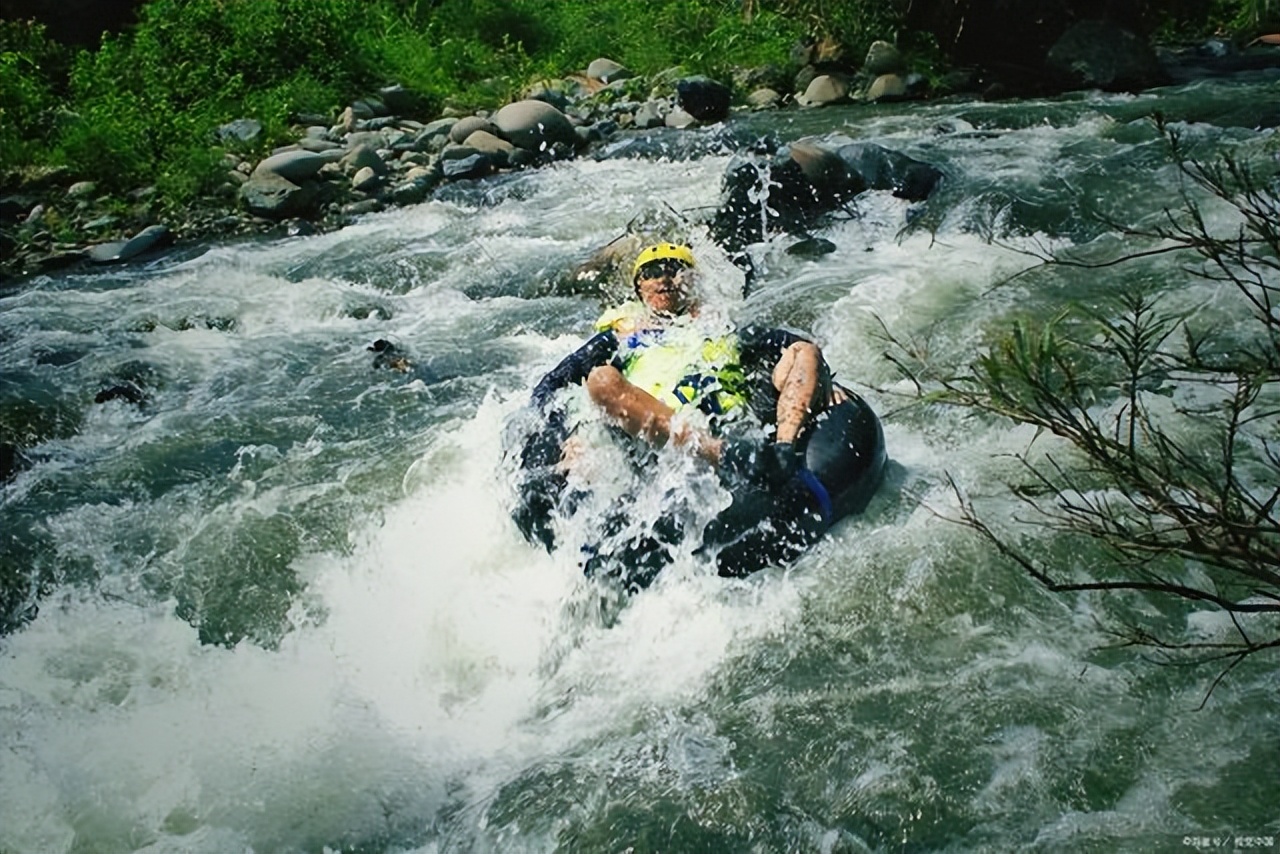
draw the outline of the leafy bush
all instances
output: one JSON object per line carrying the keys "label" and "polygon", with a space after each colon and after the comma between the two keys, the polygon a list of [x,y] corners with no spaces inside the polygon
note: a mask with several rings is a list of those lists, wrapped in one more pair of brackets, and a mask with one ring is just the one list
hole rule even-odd
{"label": "leafy bush", "polygon": [[4,167],[29,161],[47,139],[51,128],[48,115],[58,102],[54,81],[66,62],[65,50],[45,37],[43,26],[25,21],[0,21],[0,151],[4,152]]}

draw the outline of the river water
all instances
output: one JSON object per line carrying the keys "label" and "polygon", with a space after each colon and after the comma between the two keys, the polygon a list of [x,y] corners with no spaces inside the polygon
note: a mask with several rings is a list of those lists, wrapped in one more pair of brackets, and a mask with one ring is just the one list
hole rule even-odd
{"label": "river water", "polygon": [[[816,233],[837,247],[817,260],[788,256],[785,236],[751,248],[761,274],[744,300],[741,275],[693,224],[708,299],[724,313],[812,331],[843,382],[863,393],[883,417],[891,466],[886,484],[864,515],[844,521],[794,567],[727,582],[686,554],[651,588],[625,602],[581,576],[569,550],[550,555],[524,542],[510,522],[502,428],[540,375],[587,335],[601,302],[564,286],[565,273],[640,218],[674,210],[695,219],[717,204],[729,152],[692,159],[580,161],[446,189],[427,203],[370,216],[334,234],[219,246],[137,267],[33,278],[0,295],[0,393],[31,464],[0,488],[0,523],[9,614],[39,612],[0,640],[0,852],[825,852],[1192,851],[1224,840],[1280,847],[1280,734],[1275,657],[1246,662],[1199,708],[1217,669],[1156,666],[1138,650],[1109,648],[1108,625],[1136,614],[1187,638],[1214,619],[1175,602],[1049,594],[945,514],[955,506],[948,474],[990,514],[1011,515],[1018,505],[1003,484],[1033,436],[1026,429],[911,402],[882,334],[929,341],[933,360],[960,368],[1016,318],[1045,321],[1070,300],[1104,307],[1107,295],[1138,279],[1177,306],[1209,307],[1230,324],[1245,314],[1229,290],[1188,276],[1180,260],[1010,276],[1036,263],[1026,251],[1080,247],[1105,255],[1124,246],[1090,211],[1140,225],[1179,205],[1179,180],[1147,115],[1160,109],[1197,154],[1272,163],[1280,114],[1280,77],[1199,83],[1138,96],[1089,94],[1009,103],[952,102],[767,114],[734,120],[739,131],[829,144],[869,139],[942,168],[946,182],[924,206],[872,192]],[[410,374],[375,367],[370,344],[390,340],[412,358]],[[94,403],[95,393],[129,382],[147,397]],[[1061,556],[1081,569],[1108,559],[1100,552]]]}

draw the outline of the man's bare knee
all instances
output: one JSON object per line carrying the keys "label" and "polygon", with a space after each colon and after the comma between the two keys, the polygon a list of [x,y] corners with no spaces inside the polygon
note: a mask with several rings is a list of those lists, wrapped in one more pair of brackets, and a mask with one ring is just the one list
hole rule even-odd
{"label": "man's bare knee", "polygon": [[783,352],[781,357],[772,374],[774,387],[780,389],[792,372],[797,370],[807,371],[810,376],[815,375],[821,358],[819,348],[815,344],[805,341],[797,341],[788,346]]}
{"label": "man's bare knee", "polygon": [[592,369],[588,375],[586,382],[587,391],[592,400],[598,402],[604,399],[610,399],[617,395],[620,384],[624,381],[620,372],[615,368],[609,365],[601,365]]}

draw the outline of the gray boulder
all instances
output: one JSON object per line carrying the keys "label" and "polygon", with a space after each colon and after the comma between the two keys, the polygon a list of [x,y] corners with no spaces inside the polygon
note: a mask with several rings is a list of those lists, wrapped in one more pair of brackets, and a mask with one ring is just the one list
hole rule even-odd
{"label": "gray boulder", "polygon": [[468,116],[460,119],[449,128],[449,140],[455,143],[461,143],[473,132],[481,130],[497,135],[498,131],[494,123],[488,119],[477,116]]}
{"label": "gray boulder", "polygon": [[698,125],[698,120],[692,115],[680,106],[677,106],[665,115],[664,124],[668,127],[682,129],[692,127]]}
{"label": "gray boulder", "polygon": [[755,110],[762,110],[776,108],[781,103],[782,97],[776,90],[767,87],[754,90],[747,97],[747,102],[750,107]]}
{"label": "gray boulder", "polygon": [[172,232],[164,225],[153,225],[145,228],[128,240],[100,244],[90,247],[87,251],[88,258],[95,263],[103,264],[128,261],[150,250],[168,245],[173,239]]}
{"label": "gray boulder", "polygon": [[260,175],[256,174],[239,189],[240,198],[247,210],[256,215],[276,220],[305,215],[311,212],[319,196],[319,189],[314,182],[306,181],[301,184],[296,184],[277,174],[268,172]]}
{"label": "gray boulder", "polygon": [[262,131],[262,126],[259,121],[252,119],[238,119],[222,125],[217,129],[216,134],[219,141],[224,144],[244,144],[253,142],[259,137]]}
{"label": "gray boulder", "polygon": [[494,116],[494,122],[501,136],[520,148],[532,151],[545,151],[555,143],[562,143],[572,147],[578,142],[572,123],[564,113],[547,103],[534,100],[522,100],[502,107]]}
{"label": "gray boulder", "polygon": [[629,70],[615,61],[605,58],[597,58],[590,63],[586,70],[586,76],[590,79],[599,81],[603,83],[609,83],[630,78],[632,74]]}
{"label": "gray boulder", "polygon": [[878,76],[868,87],[865,97],[870,101],[884,101],[899,100],[908,96],[908,88],[905,80],[896,73],[888,73]]}
{"label": "gray boulder", "polygon": [[338,144],[322,138],[308,136],[299,139],[298,144],[299,148],[306,151],[317,153],[340,150],[342,146]]}
{"label": "gray boulder", "polygon": [[797,96],[796,100],[801,106],[810,107],[823,106],[842,102],[846,100],[848,92],[848,84],[843,78],[835,75],[819,75],[812,80],[801,95]]}
{"label": "gray boulder", "polygon": [[499,154],[505,156],[515,148],[510,142],[483,130],[478,130],[467,136],[462,145],[487,154]]}
{"label": "gray boulder", "polygon": [[290,182],[298,182],[313,177],[326,164],[335,160],[334,154],[312,152],[300,150],[293,150],[271,155],[259,163],[253,171],[252,177],[262,177],[273,175]]}
{"label": "gray boulder", "polygon": [[381,178],[378,172],[368,166],[364,166],[359,169],[352,178],[352,188],[361,192],[370,192],[377,188],[381,182]]}
{"label": "gray boulder", "polygon": [[427,101],[421,94],[405,88],[398,84],[381,88],[378,94],[380,99],[392,115],[417,115],[423,113],[427,108]]}
{"label": "gray boulder", "polygon": [[480,178],[489,175],[492,171],[492,162],[489,155],[482,153],[476,153],[464,158],[456,159],[442,160],[443,177],[451,179]]}
{"label": "gray boulder", "polygon": [[345,174],[353,174],[367,167],[380,175],[387,171],[387,166],[374,148],[367,145],[361,145],[350,149],[344,154],[339,163]]}

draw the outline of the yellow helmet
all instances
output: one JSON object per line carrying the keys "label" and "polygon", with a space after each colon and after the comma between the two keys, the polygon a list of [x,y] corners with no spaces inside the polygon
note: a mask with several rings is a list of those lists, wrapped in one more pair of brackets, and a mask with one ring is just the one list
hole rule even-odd
{"label": "yellow helmet", "polygon": [[658,243],[648,247],[639,253],[633,266],[632,277],[633,282],[643,266],[656,260],[671,259],[679,260],[691,267],[695,266],[695,261],[692,251],[688,246],[670,243]]}

